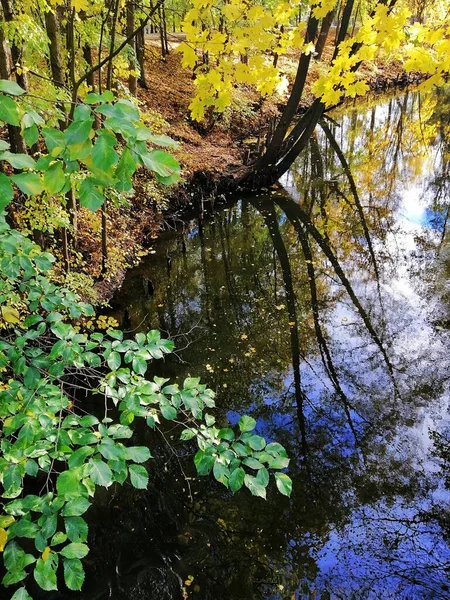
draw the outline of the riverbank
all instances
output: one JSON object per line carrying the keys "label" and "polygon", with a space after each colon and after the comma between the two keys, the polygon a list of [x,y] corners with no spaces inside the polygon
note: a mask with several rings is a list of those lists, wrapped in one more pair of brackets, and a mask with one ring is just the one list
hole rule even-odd
{"label": "riverbank", "polygon": [[[169,189],[156,186],[149,174],[141,171],[136,179],[136,196],[127,208],[111,209],[109,239],[109,276],[100,280],[101,252],[99,215],[81,211],[78,251],[83,271],[96,282],[90,300],[97,303],[108,300],[122,283],[126,270],[135,266],[143,255],[153,252],[151,245],[166,222],[172,219],[194,200],[198,202],[233,187],[233,182],[248,162],[254,160],[263,147],[270,123],[275,122],[282,108],[282,99],[264,98],[250,88],[242,87],[236,91],[232,107],[207,123],[196,123],[189,118],[189,106],[195,90],[191,71],[182,67],[180,54],[171,53],[162,61],[158,47],[147,45],[146,74],[147,89],[139,89],[139,102],[144,119],[155,131],[169,135],[180,144],[175,153],[182,167],[182,183]],[[417,81],[417,77],[407,75],[398,60],[385,64],[371,64],[363,67],[363,74],[374,93],[404,87]],[[321,63],[316,62],[307,81],[302,108],[313,102],[311,88],[321,69]],[[285,59],[283,67],[292,78],[295,72],[297,56],[293,54]],[[330,61],[331,48],[326,48],[323,57],[324,62]],[[368,98],[358,98],[354,102],[368,102]],[[74,280],[74,288],[78,287],[78,278],[71,275]],[[84,287],[89,286],[86,280]]]}

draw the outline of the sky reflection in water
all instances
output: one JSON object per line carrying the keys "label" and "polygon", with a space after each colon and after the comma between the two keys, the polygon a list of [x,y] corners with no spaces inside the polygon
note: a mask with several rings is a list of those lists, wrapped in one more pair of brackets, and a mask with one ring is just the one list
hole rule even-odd
{"label": "sky reflection in water", "polygon": [[[174,522],[180,536],[188,528],[194,541],[177,545],[173,569],[182,579],[191,572],[200,589],[187,589],[188,597],[240,599],[341,598],[449,598],[450,534],[448,474],[449,402],[449,322],[447,225],[449,192],[449,96],[441,92],[420,98],[416,92],[335,116],[337,124],[318,131],[277,190],[258,197],[241,199],[164,237],[155,247],[156,253],[130,273],[114,303],[114,314],[132,328],[159,328],[176,337],[181,363],[173,361],[157,368],[172,376],[198,375],[218,392],[219,413],[235,423],[243,412],[256,416],[259,433],[285,444],[292,459],[290,469],[295,488],[291,502],[271,492],[266,503],[242,493],[233,497],[215,481],[190,482],[196,499],[193,506],[182,505]],[[139,598],[166,598],[147,590]],[[199,542],[208,523],[207,542]],[[172,481],[171,494],[179,493]]]}

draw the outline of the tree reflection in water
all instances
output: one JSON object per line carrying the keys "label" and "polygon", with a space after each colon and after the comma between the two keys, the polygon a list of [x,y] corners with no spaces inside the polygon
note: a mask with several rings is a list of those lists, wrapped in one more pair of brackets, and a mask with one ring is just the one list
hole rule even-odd
{"label": "tree reflection in water", "polygon": [[[112,598],[226,598],[230,600],[318,598],[449,598],[450,471],[449,426],[449,256],[447,227],[449,200],[449,95],[443,91],[425,96],[410,92],[324,121],[277,190],[252,198],[234,199],[215,213],[191,220],[182,231],[168,233],[155,247],[156,253],[129,274],[112,310],[117,318],[126,312],[131,328],[160,328],[176,338],[179,360],[157,365],[158,373],[182,379],[189,373],[199,375],[218,391],[219,417],[236,421],[240,412],[251,412],[258,420],[258,430],[271,440],[280,440],[289,450],[294,491],[291,501],[269,492],[266,504],[243,493],[234,496],[212,480],[190,480],[193,449],[179,444],[177,427],[155,434],[138,430],[136,437],[154,437],[153,486],[147,494],[133,490],[100,500],[92,522],[95,549],[85,598],[108,597],[98,581],[107,581]],[[190,586],[183,584],[189,574],[194,577]],[[174,445],[168,450],[161,435]]]}

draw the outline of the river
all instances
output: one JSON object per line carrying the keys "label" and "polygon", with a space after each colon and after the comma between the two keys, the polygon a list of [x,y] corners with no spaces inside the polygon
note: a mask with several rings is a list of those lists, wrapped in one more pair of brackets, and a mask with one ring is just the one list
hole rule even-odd
{"label": "river", "polygon": [[145,331],[155,327],[174,339],[178,350],[168,361],[154,363],[154,373],[181,381],[188,375],[198,376],[217,392],[217,421],[235,423],[243,412],[257,419],[257,433],[285,445],[291,458],[292,495],[289,500],[270,488],[266,502],[242,490],[234,495],[211,478],[196,478],[192,463],[195,447],[179,440],[179,427],[165,428],[159,435],[138,427],[135,441],[149,444],[155,457],[149,464],[151,484],[147,493],[129,487],[99,496],[90,516],[91,552],[87,560],[88,574],[83,598],[171,600],[195,598],[199,600],[382,599],[450,598],[450,429],[449,425],[450,239],[447,229],[450,193],[450,92],[441,90],[431,93],[410,92],[389,98],[370,98],[329,118],[316,131],[307,148],[276,187],[254,196],[238,196],[192,208],[191,216],[163,234],[139,266],[129,273],[110,310],[125,329]]}

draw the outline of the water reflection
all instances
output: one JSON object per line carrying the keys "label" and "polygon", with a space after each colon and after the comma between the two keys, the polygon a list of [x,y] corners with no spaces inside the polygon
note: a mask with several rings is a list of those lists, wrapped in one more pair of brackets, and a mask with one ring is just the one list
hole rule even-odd
{"label": "water reflection", "polygon": [[191,449],[178,444],[176,430],[162,433],[174,446],[170,451],[161,438],[144,431],[136,432],[156,447],[152,488],[147,494],[129,490],[101,500],[92,521],[94,549],[90,568],[103,586],[90,577],[85,597],[243,599],[342,598],[449,598],[449,509],[450,505],[449,394],[449,255],[447,231],[449,191],[450,96],[443,91],[427,96],[411,93],[325,120],[278,189],[264,195],[232,201],[223,210],[191,220],[182,231],[167,234],[155,247],[156,253],[130,274],[114,303],[114,313],[129,329],[158,327],[177,339],[178,355],[157,369],[180,380],[188,374],[198,374],[218,391],[219,413],[235,422],[244,410],[257,417],[259,432],[288,446],[294,489],[291,501],[269,492],[266,504],[243,493],[234,496],[212,480],[192,481]]}

